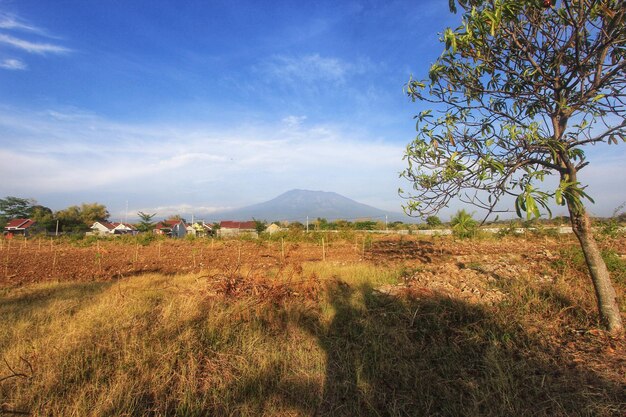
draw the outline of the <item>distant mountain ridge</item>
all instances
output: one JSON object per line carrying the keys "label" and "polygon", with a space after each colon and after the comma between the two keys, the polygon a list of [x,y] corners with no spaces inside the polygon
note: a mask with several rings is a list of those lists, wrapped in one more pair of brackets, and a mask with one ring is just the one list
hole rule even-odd
{"label": "distant mountain ridge", "polygon": [[398,221],[411,221],[412,219],[401,213],[382,210],[356,201],[334,192],[316,191],[296,189],[286,192],[268,201],[236,209],[215,213],[211,216],[226,220],[248,220],[253,218],[268,221],[296,221],[305,222],[308,216],[309,220],[313,220],[319,217],[329,220],[343,219],[351,221],[359,219],[385,220],[386,215],[389,222]]}

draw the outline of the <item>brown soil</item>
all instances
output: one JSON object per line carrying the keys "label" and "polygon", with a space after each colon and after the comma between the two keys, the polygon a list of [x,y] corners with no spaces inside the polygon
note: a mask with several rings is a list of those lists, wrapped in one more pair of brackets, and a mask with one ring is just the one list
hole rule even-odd
{"label": "brown soil", "polygon": [[[285,242],[283,252],[280,242],[255,241],[165,240],[143,246],[121,241],[102,241],[84,248],[44,239],[3,241],[0,247],[0,287],[50,281],[84,281],[116,279],[150,272],[164,274],[199,273],[215,281],[212,286],[214,293],[234,297],[251,295],[281,299],[288,297],[316,297],[319,283],[313,280],[301,288],[292,288],[272,282],[262,273],[288,265],[299,271],[305,262],[326,262],[332,265],[367,263],[384,267],[403,268],[403,282],[378,288],[377,292],[383,297],[401,294],[417,297],[444,296],[496,310],[509,297],[524,309],[523,295],[508,290],[510,282],[522,280],[533,283],[536,298],[551,297],[552,303],[562,303],[562,309],[545,317],[528,307],[532,316],[524,326],[526,333],[535,335],[558,354],[559,358],[574,367],[592,370],[603,377],[626,386],[626,342],[623,338],[615,338],[599,330],[590,318],[586,328],[575,328],[567,314],[593,318],[596,314],[592,290],[583,271],[569,269],[567,278],[557,271],[555,264],[572,261],[561,257],[561,252],[578,247],[572,235],[556,238],[534,237],[456,241],[451,238],[427,238],[415,236],[377,236],[372,239],[357,236],[353,242],[333,241],[321,243]],[[241,275],[230,273],[238,268],[254,272],[253,276],[262,278],[256,282],[246,281]],[[626,238],[609,243],[623,259],[626,251]],[[560,280],[561,289],[568,286],[563,279],[571,279],[571,292],[559,293],[550,289]],[[616,286],[623,298],[624,282]]]}
{"label": "brown soil", "polygon": [[[321,243],[285,242],[282,251],[280,242],[227,240],[223,241],[197,240],[193,241],[171,240],[153,242],[146,246],[112,240],[93,243],[86,247],[45,239],[2,241],[0,247],[0,287],[48,281],[85,281],[113,279],[147,273],[172,274],[229,270],[238,265],[244,268],[265,271],[286,264],[300,265],[305,262],[325,261],[334,264],[347,264],[365,262],[383,266],[402,266],[415,271],[408,281],[427,284],[432,281],[453,277],[475,281],[478,276],[484,286],[497,279],[532,275],[539,279],[551,280],[545,273],[546,265],[559,257],[559,250],[577,245],[571,236],[557,240],[547,238],[456,241],[450,238],[428,238],[412,236],[376,236],[373,241],[364,243],[362,236],[357,236],[354,242],[336,241]],[[462,284],[458,284],[458,290],[463,292]]]}

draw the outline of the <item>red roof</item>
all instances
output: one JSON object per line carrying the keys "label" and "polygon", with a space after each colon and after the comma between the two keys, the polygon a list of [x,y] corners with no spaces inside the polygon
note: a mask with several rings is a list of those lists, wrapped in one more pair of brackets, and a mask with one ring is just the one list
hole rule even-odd
{"label": "red roof", "polygon": [[169,220],[162,221],[157,224],[155,228],[158,229],[168,228],[172,228],[178,224],[182,222],[182,220],[171,219]]}
{"label": "red roof", "polygon": [[9,221],[5,227],[5,229],[26,229],[30,227],[36,223],[36,222],[30,219],[14,219]]}
{"label": "red roof", "polygon": [[220,228],[225,229],[250,229],[255,230],[256,228],[256,223],[253,221],[240,222],[236,221],[221,221],[220,224]]}
{"label": "red roof", "polygon": [[100,222],[95,222],[102,225],[108,229],[111,230],[115,228],[115,225],[111,223],[102,221],[98,221]]}

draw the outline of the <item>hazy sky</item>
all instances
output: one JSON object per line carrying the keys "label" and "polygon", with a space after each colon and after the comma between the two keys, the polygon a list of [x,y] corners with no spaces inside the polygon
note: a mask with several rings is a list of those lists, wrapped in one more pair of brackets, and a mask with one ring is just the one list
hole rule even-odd
{"label": "hazy sky", "polygon": [[[402,156],[407,143],[415,137],[413,116],[422,109],[403,95],[403,86],[411,74],[421,79],[441,51],[438,35],[446,26],[456,26],[460,17],[448,13],[448,0],[324,2],[200,1],[0,0],[0,196],[31,197],[54,209],[94,201],[106,204],[116,218],[126,210],[158,212],[160,217],[176,212],[188,216],[265,201],[293,188],[333,191],[378,208],[400,211],[398,174],[404,167]],[[625,146],[598,146],[590,153],[592,165],[580,174],[597,204],[589,209],[596,214],[608,214],[626,198]]]}

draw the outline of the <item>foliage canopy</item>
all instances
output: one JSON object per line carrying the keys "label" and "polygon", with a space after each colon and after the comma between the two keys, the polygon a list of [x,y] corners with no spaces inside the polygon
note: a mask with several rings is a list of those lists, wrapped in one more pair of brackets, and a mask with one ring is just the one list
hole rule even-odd
{"label": "foliage canopy", "polygon": [[88,229],[95,221],[106,221],[110,215],[105,205],[97,203],[82,203],[81,206],[71,206],[63,210],[57,212],[56,215],[62,226],[64,231],[83,231]]}
{"label": "foliage canopy", "polygon": [[[410,80],[405,88],[411,100],[430,103],[429,108],[416,115],[418,136],[407,148],[405,157],[409,167],[401,174],[412,182],[413,193],[401,193],[409,199],[406,210],[424,217],[435,213],[455,197],[493,212],[501,210],[496,205],[505,194],[515,196],[517,215],[539,216],[541,207],[549,211],[548,203],[552,197],[559,204],[581,205],[584,198],[589,198],[576,174],[587,165],[584,146],[598,143],[617,144],[619,140],[626,141],[626,23],[624,2],[614,0],[461,0],[457,4],[463,11],[462,25],[455,29],[447,28],[441,37],[446,49],[430,69],[427,80]],[[544,190],[539,185],[549,174],[556,174],[560,177],[556,189]]]}
{"label": "foliage canopy", "polygon": [[11,196],[7,196],[6,198],[0,200],[0,216],[6,219],[23,218],[28,218],[32,215],[32,210],[36,202],[34,199],[28,199]]}
{"label": "foliage canopy", "polygon": [[153,230],[156,224],[156,223],[151,220],[156,216],[156,213],[151,214],[142,212],[143,211],[140,211],[137,213],[140,219],[140,222],[138,226],[138,230],[142,232],[149,232]]}
{"label": "foliage canopy", "polygon": [[[487,210],[488,215],[502,209],[497,205],[503,196],[515,196],[515,209],[520,218],[525,211],[528,219],[540,216],[542,208],[549,212],[550,201],[567,206],[573,230],[581,245],[596,293],[601,320],[611,332],[621,333],[624,329],[616,293],[611,283],[608,269],[593,235],[583,201],[590,198],[578,178],[580,171],[588,165],[584,146],[605,143],[611,145],[626,140],[626,2],[617,0],[451,0],[452,10],[458,5],[463,11],[462,23],[457,29],[446,28],[441,39],[445,44],[445,51],[430,68],[428,80],[410,80],[405,90],[411,99],[429,104],[429,108],[417,114],[417,138],[408,145],[405,156],[409,167],[401,174],[412,183],[413,193],[404,196],[410,199],[405,209],[411,214],[430,216],[456,198]],[[558,185],[547,189],[541,185],[547,175],[558,175]]]}

